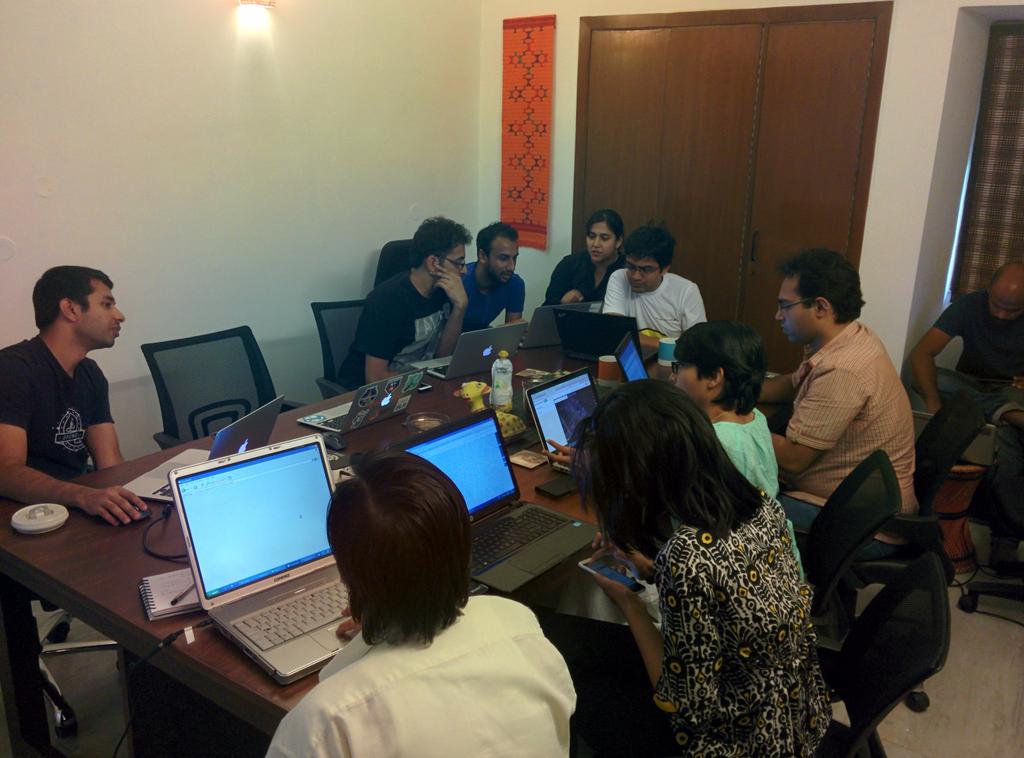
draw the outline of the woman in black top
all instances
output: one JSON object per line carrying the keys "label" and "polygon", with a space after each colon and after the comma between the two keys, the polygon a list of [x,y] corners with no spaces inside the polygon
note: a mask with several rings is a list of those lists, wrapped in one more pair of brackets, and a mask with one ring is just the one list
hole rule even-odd
{"label": "woman in black top", "polygon": [[622,248],[624,237],[624,225],[621,217],[615,210],[604,209],[594,212],[587,221],[587,249],[565,256],[557,265],[552,274],[543,305],[563,304],[603,300],[610,274],[623,266]]}

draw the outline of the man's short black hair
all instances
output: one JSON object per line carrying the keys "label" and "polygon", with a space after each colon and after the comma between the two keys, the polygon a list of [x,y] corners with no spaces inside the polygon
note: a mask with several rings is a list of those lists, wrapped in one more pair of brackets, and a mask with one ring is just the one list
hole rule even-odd
{"label": "man's short black hair", "polygon": [[99,281],[112,290],[113,284],[110,278],[100,270],[81,266],[57,266],[46,271],[35,284],[32,295],[36,327],[40,329],[46,328],[56,320],[60,312],[60,301],[67,298],[81,306],[84,311],[89,308],[88,297],[94,289],[93,280]]}
{"label": "man's short black hair", "polygon": [[744,415],[752,411],[758,399],[765,376],[766,360],[762,340],[754,328],[738,322],[718,320],[696,324],[685,331],[677,340],[674,354],[675,360],[681,364],[694,366],[699,378],[712,378],[720,367],[723,372],[723,382],[720,394],[712,401],[725,409]]}
{"label": "man's short black hair", "polygon": [[362,624],[362,635],[369,645],[379,642],[428,644],[440,632],[455,622],[468,599],[470,548],[470,525],[465,501],[452,481],[431,463],[409,453],[394,451],[376,451],[357,459],[354,466],[355,477],[340,484],[333,494],[327,518],[327,534],[342,579],[348,587],[350,608],[354,619]]}
{"label": "man's short black hair", "polygon": [[471,244],[472,238],[466,227],[445,217],[437,216],[425,220],[415,232],[410,253],[410,264],[412,268],[417,268],[430,256],[442,256],[456,246]]}
{"label": "man's short black hair", "polygon": [[512,242],[518,242],[519,235],[516,229],[510,225],[499,221],[491,224],[485,227],[478,232],[476,240],[477,249],[486,256],[490,256],[491,245],[496,238],[502,237]]}
{"label": "man's short black hair", "polygon": [[647,225],[636,228],[626,239],[624,246],[626,256],[636,259],[651,258],[656,261],[661,270],[672,264],[675,242],[674,238],[664,227]]}
{"label": "man's short black hair", "polygon": [[837,323],[847,323],[859,317],[864,303],[860,286],[859,274],[845,257],[829,249],[816,248],[804,250],[778,267],[778,272],[785,278],[798,277],[797,290],[802,299],[824,298],[831,304]]}

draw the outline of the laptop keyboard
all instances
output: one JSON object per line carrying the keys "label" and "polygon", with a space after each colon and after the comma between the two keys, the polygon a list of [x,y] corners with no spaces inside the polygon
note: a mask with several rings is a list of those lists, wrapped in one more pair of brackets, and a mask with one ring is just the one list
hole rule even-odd
{"label": "laptop keyboard", "polygon": [[471,573],[476,574],[522,547],[564,525],[569,519],[538,508],[529,508],[516,517],[504,517],[482,525],[474,531],[472,543],[472,564]]}
{"label": "laptop keyboard", "polygon": [[341,610],[348,607],[348,591],[340,582],[333,582],[326,586],[234,622],[234,627],[262,650],[266,650],[335,621],[340,621],[342,617]]}

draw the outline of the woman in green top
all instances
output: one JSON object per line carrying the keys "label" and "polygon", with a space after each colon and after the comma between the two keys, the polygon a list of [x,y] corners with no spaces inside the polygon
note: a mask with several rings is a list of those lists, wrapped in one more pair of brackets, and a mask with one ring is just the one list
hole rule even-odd
{"label": "woman in green top", "polygon": [[779,490],[778,467],[767,422],[763,414],[755,407],[765,375],[765,358],[762,340],[752,328],[741,323],[729,321],[711,321],[698,324],[685,331],[677,340],[672,368],[673,381],[703,409],[713,423],[716,435],[736,468],[755,486],[776,499]]}

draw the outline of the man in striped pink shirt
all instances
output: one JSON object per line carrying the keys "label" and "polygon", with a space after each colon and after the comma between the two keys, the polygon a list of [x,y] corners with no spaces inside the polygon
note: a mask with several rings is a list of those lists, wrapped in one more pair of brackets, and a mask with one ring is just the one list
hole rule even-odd
{"label": "man in striped pink shirt", "polygon": [[[783,279],[780,289],[776,318],[790,341],[804,345],[804,359],[795,372],[772,379],[763,384],[761,402],[793,402],[793,414],[783,435],[773,434],[773,443],[784,485],[779,500],[798,529],[807,529],[829,496],[846,476],[873,451],[881,448],[890,458],[900,484],[903,513],[917,512],[913,487],[915,430],[908,397],[894,366],[877,334],[856,320],[863,304],[858,273],[846,259],[832,250],[807,250],[779,266]],[[894,551],[897,540],[882,533],[860,553],[865,558],[882,557]]]}

